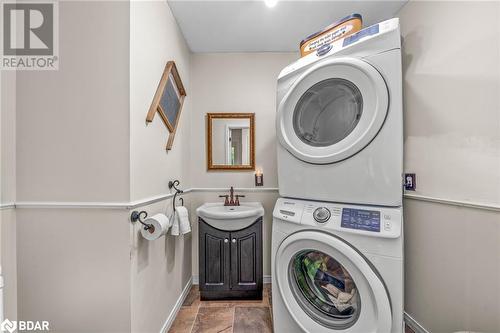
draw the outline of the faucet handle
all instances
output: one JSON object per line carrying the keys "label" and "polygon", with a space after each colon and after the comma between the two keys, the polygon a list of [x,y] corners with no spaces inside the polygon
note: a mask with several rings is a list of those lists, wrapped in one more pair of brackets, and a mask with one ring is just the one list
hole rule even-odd
{"label": "faucet handle", "polygon": [[236,199],[234,203],[234,204],[238,206],[240,205],[239,198],[245,197],[245,195],[235,195]]}
{"label": "faucet handle", "polygon": [[225,198],[224,204],[225,206],[229,205],[229,195],[219,195],[220,198]]}

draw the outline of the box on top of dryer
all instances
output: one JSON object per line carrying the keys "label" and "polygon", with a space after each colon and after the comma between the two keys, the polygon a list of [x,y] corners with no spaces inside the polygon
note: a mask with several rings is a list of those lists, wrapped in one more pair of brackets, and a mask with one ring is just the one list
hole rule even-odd
{"label": "box on top of dryer", "polygon": [[339,39],[348,36],[362,29],[362,16],[359,14],[352,14],[330,25],[322,30],[307,37],[301,41],[300,46],[301,58],[315,51],[321,47],[332,43]]}

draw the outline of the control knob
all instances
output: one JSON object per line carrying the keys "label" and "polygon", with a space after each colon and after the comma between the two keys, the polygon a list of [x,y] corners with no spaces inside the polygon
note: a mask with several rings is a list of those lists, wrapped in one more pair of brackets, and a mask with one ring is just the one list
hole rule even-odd
{"label": "control knob", "polygon": [[315,209],[313,213],[313,216],[316,221],[320,223],[324,223],[328,221],[329,220],[331,216],[331,212],[325,207],[320,207],[316,209]]}

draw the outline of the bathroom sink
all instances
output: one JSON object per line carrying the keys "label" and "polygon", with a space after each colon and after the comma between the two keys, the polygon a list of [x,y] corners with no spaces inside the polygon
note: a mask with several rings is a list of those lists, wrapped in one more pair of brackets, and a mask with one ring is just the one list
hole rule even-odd
{"label": "bathroom sink", "polygon": [[252,224],[259,217],[264,216],[264,210],[262,204],[259,202],[244,202],[240,203],[240,206],[225,206],[221,201],[216,203],[206,203],[196,209],[197,215],[210,225],[218,229],[225,230],[240,230]]}

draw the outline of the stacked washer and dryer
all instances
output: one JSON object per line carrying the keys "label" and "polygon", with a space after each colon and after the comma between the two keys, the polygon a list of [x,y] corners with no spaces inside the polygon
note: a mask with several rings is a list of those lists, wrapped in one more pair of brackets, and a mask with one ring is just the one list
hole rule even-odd
{"label": "stacked washer and dryer", "polygon": [[403,138],[401,45],[398,19],[392,19],[364,29],[319,50],[286,67],[279,75],[277,97],[278,173],[280,196],[274,208],[272,242],[273,319],[275,332],[362,332],[395,333],[403,331],[403,240],[402,207]]}

